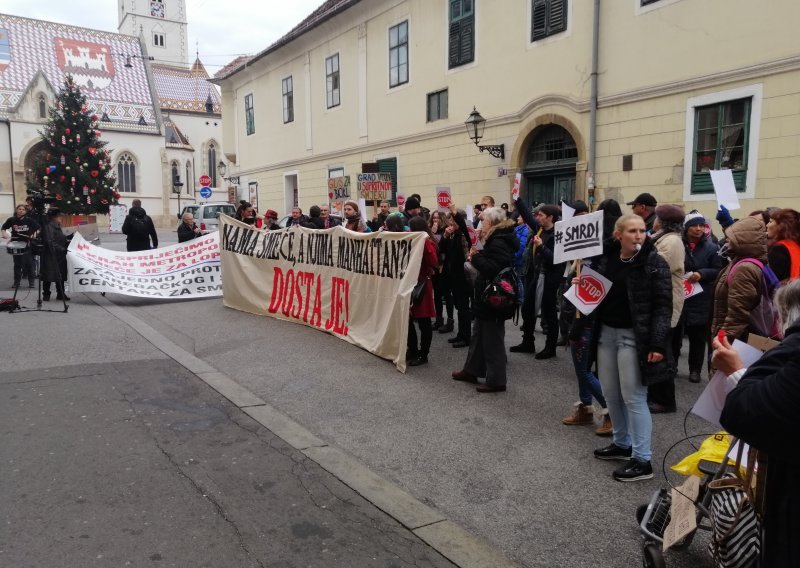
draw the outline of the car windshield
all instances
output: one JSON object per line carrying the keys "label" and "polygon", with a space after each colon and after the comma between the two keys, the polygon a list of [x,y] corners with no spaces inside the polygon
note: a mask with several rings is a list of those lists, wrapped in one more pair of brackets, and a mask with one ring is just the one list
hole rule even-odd
{"label": "car windshield", "polygon": [[221,205],[217,206],[208,206],[204,208],[203,215],[203,219],[213,219],[217,218],[218,214],[225,214],[231,216],[233,216],[235,212],[235,208],[231,205]]}

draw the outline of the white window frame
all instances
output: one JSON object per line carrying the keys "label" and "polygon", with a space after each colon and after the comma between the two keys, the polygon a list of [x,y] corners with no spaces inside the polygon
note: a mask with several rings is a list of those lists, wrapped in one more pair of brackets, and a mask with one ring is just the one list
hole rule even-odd
{"label": "white window frame", "polygon": [[[341,60],[341,52],[337,51],[325,57],[324,66],[324,71],[326,91],[326,111],[332,111],[342,106],[342,93]],[[331,103],[333,103],[333,90],[331,90],[329,94],[328,85],[328,61],[334,58],[336,58],[337,67],[336,72],[338,75],[338,86],[336,90],[338,94],[338,103],[329,105],[328,103],[329,95],[330,93]]]}
{"label": "white window frame", "polygon": [[651,4],[643,6],[641,4],[641,0],[634,0],[634,12],[636,16],[639,16],[674,4],[683,0],[659,0]]}
{"label": "white window frame", "polygon": [[739,199],[751,199],[755,197],[761,121],[763,101],[763,85],[761,83],[734,89],[705,94],[687,99],[685,131],[683,200],[689,202],[714,200],[714,194],[692,194],[691,186],[694,158],[695,117],[697,108],[747,98],[751,98],[751,106],[747,162],[748,166],[744,192],[737,192]]}
{"label": "white window frame", "polygon": [[[410,49],[411,45],[410,38],[410,18],[406,17],[388,26],[386,32],[387,42],[388,74],[388,89],[393,90],[405,87],[411,82],[410,67]],[[406,40],[405,44],[406,56],[406,80],[395,85],[391,84],[391,54],[393,49],[398,49],[399,45],[393,48],[391,45],[391,30],[402,25],[406,24]]]}
{"label": "white window frame", "polygon": [[[281,80],[282,96],[283,124],[289,124],[295,122],[294,97],[294,88],[293,75],[289,75]],[[285,92],[284,92],[287,80],[292,88]],[[290,111],[291,113],[291,117],[287,118]],[[289,94],[291,94],[291,99],[289,98]],[[287,104],[288,101],[292,104]]]}

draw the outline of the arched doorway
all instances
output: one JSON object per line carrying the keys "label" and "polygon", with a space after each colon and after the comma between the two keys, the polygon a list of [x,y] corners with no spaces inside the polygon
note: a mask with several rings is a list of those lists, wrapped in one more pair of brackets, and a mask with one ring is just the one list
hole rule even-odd
{"label": "arched doorway", "polygon": [[556,124],[549,124],[537,129],[527,151],[522,167],[527,189],[525,197],[528,203],[533,206],[546,203],[559,205],[561,201],[571,202],[575,199],[576,183],[576,165],[578,161],[578,150],[574,139],[566,129]]}
{"label": "arched doorway", "polygon": [[39,187],[42,173],[40,172],[34,172],[37,166],[41,167],[46,164],[46,157],[48,153],[48,146],[44,141],[40,141],[29,149],[25,155],[24,160],[24,178],[22,186],[17,185],[17,202],[23,202],[27,196],[26,193],[29,186]]}

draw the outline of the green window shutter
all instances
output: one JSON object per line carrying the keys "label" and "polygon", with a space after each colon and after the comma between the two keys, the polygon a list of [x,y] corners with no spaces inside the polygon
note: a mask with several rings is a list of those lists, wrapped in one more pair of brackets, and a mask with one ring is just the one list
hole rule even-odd
{"label": "green window shutter", "polygon": [[547,36],[547,0],[533,0],[532,19],[532,42]]}
{"label": "green window shutter", "polygon": [[471,62],[474,60],[474,27],[474,15],[460,21],[460,55],[459,64],[463,64]]}
{"label": "green window shutter", "polygon": [[396,206],[396,194],[398,190],[397,166],[397,162],[396,158],[392,158],[388,159],[378,160],[377,165],[380,173],[388,173],[391,175],[392,185],[392,194],[390,200],[392,206]]}
{"label": "green window shutter", "polygon": [[551,0],[550,4],[548,30],[548,35],[550,35],[561,32],[566,30],[567,26],[567,0]]}
{"label": "green window shutter", "polygon": [[449,26],[449,67],[451,68],[460,65],[461,28],[461,24],[460,20],[455,22],[451,22]]}

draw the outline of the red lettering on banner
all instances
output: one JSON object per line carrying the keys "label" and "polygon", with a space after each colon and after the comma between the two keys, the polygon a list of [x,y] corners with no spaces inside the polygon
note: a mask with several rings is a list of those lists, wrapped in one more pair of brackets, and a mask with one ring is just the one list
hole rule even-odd
{"label": "red lettering on banner", "polygon": [[306,292],[305,299],[306,297],[305,308],[303,314],[303,320],[306,324],[309,322],[308,318],[308,314],[311,302],[311,287],[313,283],[314,279],[314,275],[311,273],[307,273],[305,278],[306,284]]}
{"label": "red lettering on banner", "polygon": [[295,319],[299,319],[303,309],[303,297],[301,287],[304,281],[308,275],[308,273],[298,272],[296,276],[294,289],[292,293],[297,297],[297,301],[296,312],[294,310],[291,315]]}
{"label": "red lettering on banner", "polygon": [[[317,281],[314,305],[313,309],[312,316],[310,323],[313,326],[318,328],[322,326],[322,321],[321,310],[322,306],[321,293],[321,276],[317,276]],[[312,277],[313,280],[313,274]]]}
{"label": "red lettering on banner", "polygon": [[274,271],[273,285],[272,294],[268,310],[271,314],[275,314],[280,307],[283,294],[284,282],[283,273],[281,269],[275,266]]}
{"label": "red lettering on banner", "polygon": [[295,275],[294,270],[287,270],[285,291],[282,303],[281,310],[284,316],[290,317],[293,304],[294,296]]}
{"label": "red lettering on banner", "polygon": [[342,278],[334,277],[332,279],[330,318],[325,322],[325,329],[346,337],[348,332],[347,322],[349,315],[349,282]]}

